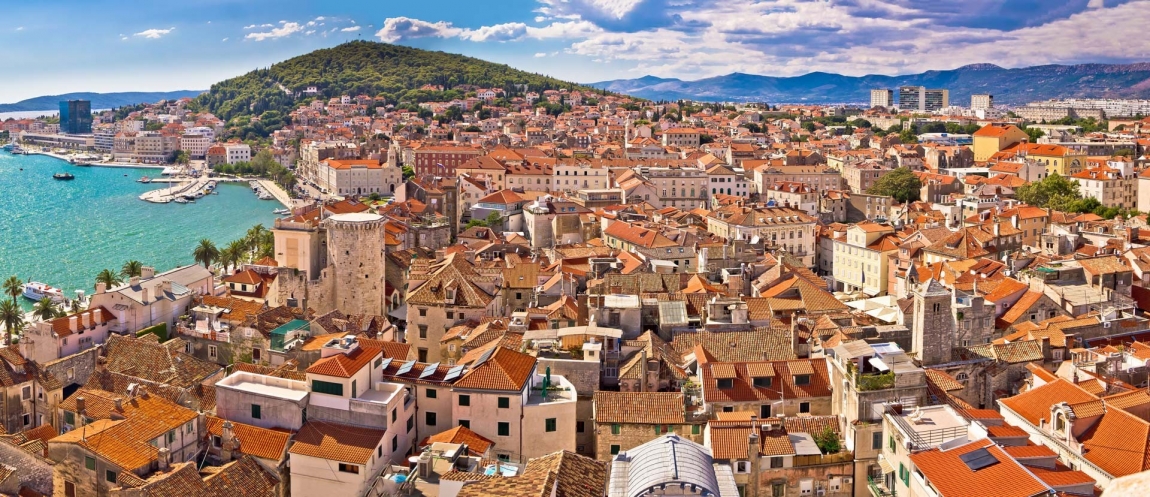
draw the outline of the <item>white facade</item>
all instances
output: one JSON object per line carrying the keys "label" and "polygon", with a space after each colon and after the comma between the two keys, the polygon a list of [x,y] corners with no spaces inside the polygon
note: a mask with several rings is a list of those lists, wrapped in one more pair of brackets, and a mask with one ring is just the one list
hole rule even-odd
{"label": "white facade", "polygon": [[553,184],[555,190],[566,192],[573,192],[584,189],[601,189],[609,187],[609,170],[605,167],[577,163],[561,162],[554,166],[553,175],[554,179]]}
{"label": "white facade", "polygon": [[451,414],[453,423],[439,428],[440,432],[462,423],[478,434],[495,442],[494,451],[499,459],[520,462],[564,450],[575,451],[576,406],[575,389],[571,383],[562,376],[551,375],[551,383],[558,390],[550,392],[548,399],[543,399],[537,389],[543,383],[543,375],[534,372],[523,390],[519,392],[482,391],[455,389],[451,392]]}
{"label": "white facade", "polygon": [[245,144],[233,144],[235,143],[223,145],[227,153],[227,164],[235,164],[241,162],[250,162],[252,158],[251,147]]}
{"label": "white facade", "polygon": [[970,106],[971,110],[985,110],[993,107],[993,96],[989,94],[973,94],[971,97],[971,104]]}
{"label": "white facade", "polygon": [[211,146],[211,142],[206,136],[195,134],[183,134],[180,139],[180,149],[187,153],[190,158],[197,159],[201,159],[205,157],[207,150]]}

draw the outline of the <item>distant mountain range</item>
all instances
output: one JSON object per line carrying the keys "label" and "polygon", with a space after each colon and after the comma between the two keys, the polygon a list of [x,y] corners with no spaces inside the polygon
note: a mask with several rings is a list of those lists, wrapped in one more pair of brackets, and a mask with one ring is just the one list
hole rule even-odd
{"label": "distant mountain range", "polygon": [[0,104],[0,112],[55,111],[59,109],[59,102],[65,100],[90,100],[92,109],[107,109],[143,103],[153,103],[163,100],[186,98],[194,98],[205,91],[180,90],[167,92],[130,92],[100,93],[82,92],[57,95],[36,97],[9,104]]}
{"label": "distant mountain range", "polygon": [[737,73],[692,81],[646,76],[640,78],[606,81],[588,84],[593,87],[653,100],[752,101],[774,103],[869,103],[869,90],[876,89],[896,89],[903,85],[948,89],[950,102],[955,105],[969,106],[970,94],[992,93],[996,103],[1017,104],[1053,98],[1081,97],[1132,98],[1150,98],[1150,63],[1120,64],[1048,65],[1009,69],[990,64],[974,64],[951,70],[897,76],[869,75],[858,77],[819,72],[793,77],[776,77]]}

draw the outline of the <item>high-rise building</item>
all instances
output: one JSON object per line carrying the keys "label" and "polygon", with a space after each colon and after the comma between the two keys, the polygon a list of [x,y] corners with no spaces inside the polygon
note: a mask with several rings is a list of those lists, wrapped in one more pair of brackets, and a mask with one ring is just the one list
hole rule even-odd
{"label": "high-rise building", "polygon": [[907,110],[923,112],[932,112],[949,106],[949,94],[948,90],[942,89],[930,89],[920,86],[904,86],[899,88],[899,106],[900,110]]}
{"label": "high-rise building", "polygon": [[973,94],[971,97],[971,104],[970,106],[972,110],[985,110],[993,107],[993,96],[989,94]]}
{"label": "high-rise building", "polygon": [[893,106],[893,90],[885,89],[872,89],[870,92],[870,108],[879,107],[889,108]]}
{"label": "high-rise building", "polygon": [[59,102],[60,116],[60,132],[68,134],[88,134],[92,133],[92,125],[91,102],[86,100],[70,100]]}

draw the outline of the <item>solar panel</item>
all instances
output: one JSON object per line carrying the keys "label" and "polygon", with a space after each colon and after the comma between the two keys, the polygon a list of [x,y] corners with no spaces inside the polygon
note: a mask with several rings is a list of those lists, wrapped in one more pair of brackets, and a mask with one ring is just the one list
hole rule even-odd
{"label": "solar panel", "polygon": [[456,366],[450,369],[444,378],[445,381],[449,381],[461,376],[466,366],[459,365],[461,366]]}
{"label": "solar panel", "polygon": [[494,352],[497,347],[491,347],[478,358],[474,363],[473,367],[477,367],[485,363],[492,356]]}
{"label": "solar panel", "polygon": [[393,360],[393,358],[384,358],[382,362],[380,367],[381,369],[385,369],[389,367],[389,366]]}
{"label": "solar panel", "polygon": [[985,448],[981,448],[976,450],[959,456],[962,461],[966,464],[971,471],[975,471],[998,463],[999,461]]}
{"label": "solar panel", "polygon": [[402,375],[407,373],[411,371],[416,362],[414,360],[405,363],[397,370],[396,375]]}
{"label": "solar panel", "polygon": [[420,379],[430,376],[436,372],[440,364],[441,363],[437,362],[429,365],[425,367],[419,376]]}

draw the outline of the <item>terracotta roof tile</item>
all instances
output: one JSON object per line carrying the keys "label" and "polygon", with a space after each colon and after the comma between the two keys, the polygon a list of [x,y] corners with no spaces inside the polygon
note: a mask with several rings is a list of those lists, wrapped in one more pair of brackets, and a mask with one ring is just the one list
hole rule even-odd
{"label": "terracotta roof tile", "polygon": [[[917,469],[922,472],[941,497],[953,497],[969,495],[994,495],[1000,497],[1031,497],[1048,493],[1048,487],[1029,473],[1026,469],[991,441],[984,439],[945,451],[934,449],[916,453],[909,456]],[[998,462],[972,471],[959,457],[983,448]]]}
{"label": "terracotta roof tile", "polygon": [[536,364],[536,358],[498,345],[492,353],[488,360],[474,366],[453,385],[457,388],[508,391],[521,391],[529,380]]}
{"label": "terracotta roof tile", "polygon": [[368,464],[387,432],[381,430],[333,423],[322,421],[310,420],[299,429],[289,453],[355,464]]}
{"label": "terracotta roof tile", "polygon": [[653,424],[686,424],[684,394],[677,392],[627,392],[597,391],[594,396],[594,414],[596,423]]}
{"label": "terracotta roof tile", "polygon": [[[232,421],[232,430],[239,443],[238,452],[273,461],[282,461],[286,456],[286,452],[292,433],[286,431],[272,430]],[[206,416],[207,434],[221,437],[225,420],[212,416]]]}

